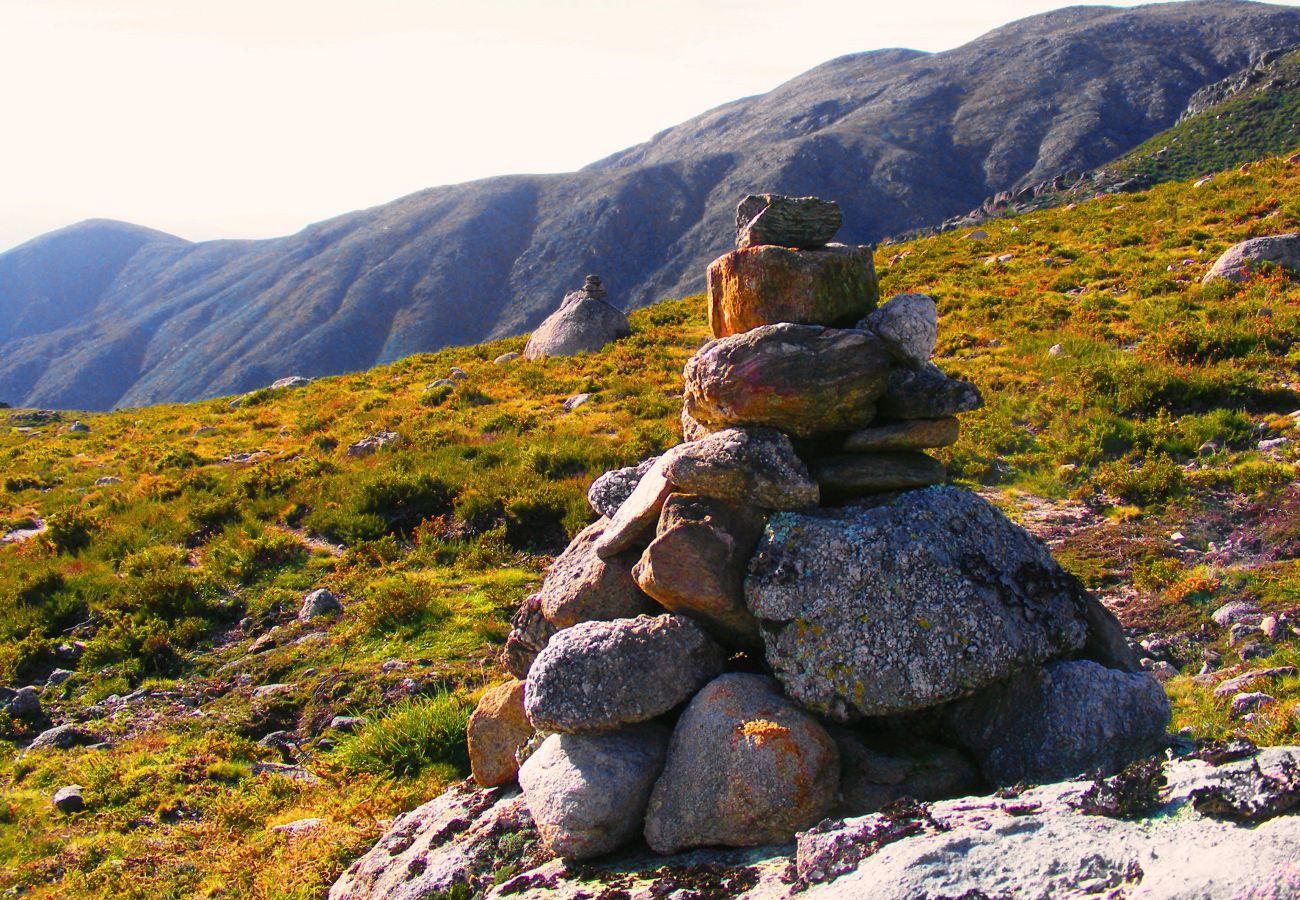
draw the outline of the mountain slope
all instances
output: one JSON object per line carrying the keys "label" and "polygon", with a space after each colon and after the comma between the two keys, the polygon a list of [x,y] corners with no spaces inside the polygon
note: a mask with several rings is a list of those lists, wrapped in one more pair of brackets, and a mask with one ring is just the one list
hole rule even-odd
{"label": "mountain slope", "polygon": [[[310,227],[295,235],[271,241],[144,245],[100,292],[76,297],[76,320],[0,344],[0,399],[31,405],[101,408],[197,398],[250,389],[287,374],[320,375],[352,370],[428,349],[517,333],[537,323],[586,272],[600,272],[618,305],[633,307],[700,289],[704,264],[726,249],[735,202],[755,189],[836,197],[845,210],[844,241],[863,242],[958,215],[996,191],[1034,183],[1063,170],[1092,168],[1174,123],[1193,92],[1242,68],[1263,51],[1300,42],[1300,10],[1226,0],[1130,8],[1070,8],[1007,25],[959,49],[937,54],[890,49],[845,57],[819,67],[764,95],[733,102],[667,131],[646,143],[568,175],[508,177],[433,189]],[[33,288],[0,279],[0,304],[25,309]],[[61,253],[37,254],[50,272],[64,265]]]}

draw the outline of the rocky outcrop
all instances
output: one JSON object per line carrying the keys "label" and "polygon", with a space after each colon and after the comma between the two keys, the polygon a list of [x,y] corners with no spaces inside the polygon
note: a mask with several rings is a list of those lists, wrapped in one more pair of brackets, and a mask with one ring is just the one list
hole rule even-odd
{"label": "rocky outcrop", "polygon": [[628,336],[631,332],[627,318],[623,312],[605,301],[606,294],[597,275],[588,275],[582,289],[567,294],[560,307],[540,324],[530,337],[523,352],[525,359],[533,360],[555,356],[568,356],[600,350],[612,341]]}
{"label": "rocky outcrop", "polygon": [[1259,270],[1264,263],[1272,264],[1288,270],[1293,274],[1300,275],[1300,232],[1255,238],[1233,245],[1219,257],[1202,281],[1207,284],[1220,279],[1236,282],[1244,281],[1252,273]]}

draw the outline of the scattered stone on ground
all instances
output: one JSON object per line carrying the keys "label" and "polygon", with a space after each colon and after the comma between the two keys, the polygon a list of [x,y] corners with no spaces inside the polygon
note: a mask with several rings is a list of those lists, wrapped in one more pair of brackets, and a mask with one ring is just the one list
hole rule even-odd
{"label": "scattered stone on ground", "polygon": [[343,608],[337,597],[326,588],[319,588],[306,594],[303,599],[297,616],[300,621],[305,623],[320,617],[341,612]]}
{"label": "scattered stone on ground", "polygon": [[371,455],[387,446],[401,444],[404,440],[399,433],[391,431],[380,431],[349,446],[346,451],[347,455],[351,457],[362,457]]}
{"label": "scattered stone on ground", "polygon": [[67,814],[81,811],[86,807],[83,793],[84,789],[80,784],[61,787],[54,792],[51,799],[52,804],[59,812]]}
{"label": "scattered stone on ground", "polygon": [[1300,232],[1254,238],[1235,244],[1222,254],[1203,278],[1203,284],[1219,279],[1237,282],[1244,281],[1263,264],[1269,263],[1288,270],[1293,274],[1300,275]]}

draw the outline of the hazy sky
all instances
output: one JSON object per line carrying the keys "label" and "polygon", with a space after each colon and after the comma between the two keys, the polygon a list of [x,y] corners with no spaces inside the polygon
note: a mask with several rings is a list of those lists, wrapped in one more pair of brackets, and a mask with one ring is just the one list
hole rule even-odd
{"label": "hazy sky", "polygon": [[911,0],[887,3],[865,0],[201,0],[0,0],[0,116],[0,251],[45,231],[91,217],[119,218],[194,238],[273,236],[358,207],[372,206],[425,187],[499,174],[571,170],[650,137],[653,133],[728,100],[760,92],[840,54],[886,47],[946,50],[1016,18],[1068,4],[1065,0]]}

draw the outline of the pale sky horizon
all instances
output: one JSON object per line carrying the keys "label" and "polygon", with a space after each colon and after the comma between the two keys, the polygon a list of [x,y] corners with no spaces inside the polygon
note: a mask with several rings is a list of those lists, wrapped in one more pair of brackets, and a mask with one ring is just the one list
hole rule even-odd
{"label": "pale sky horizon", "polygon": [[[833,57],[887,47],[945,51],[1016,19],[1068,5],[1064,0],[1012,0],[988,4],[934,0],[889,4],[859,0],[660,0],[654,4],[604,0],[264,0],[0,0],[0,78],[6,86],[6,136],[0,147],[0,251],[86,218],[120,219],[193,239],[274,237],[355,209],[380,204],[424,188],[504,174],[572,171],[729,100],[764,92]],[[1088,5],[1135,6],[1123,0]]]}

